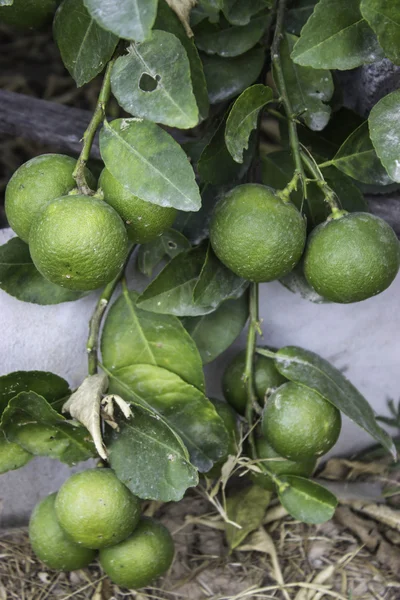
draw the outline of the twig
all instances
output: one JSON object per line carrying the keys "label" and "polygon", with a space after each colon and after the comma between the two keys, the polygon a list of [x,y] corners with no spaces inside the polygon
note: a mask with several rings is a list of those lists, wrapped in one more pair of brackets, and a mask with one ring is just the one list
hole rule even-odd
{"label": "twig", "polygon": [[325,200],[329,205],[332,211],[332,214],[338,216],[342,213],[339,206],[337,196],[335,192],[329,186],[321,173],[320,168],[315,161],[306,148],[302,146],[300,152],[301,158],[310,173],[314,178],[316,183],[320,188],[324,195]]}
{"label": "twig", "polygon": [[246,352],[246,359],[244,377],[247,394],[247,401],[245,415],[250,429],[249,438],[249,442],[253,459],[257,457],[254,438],[254,430],[252,429],[253,413],[254,407],[257,403],[257,400],[254,388],[254,359],[256,344],[257,331],[259,327],[259,304],[258,300],[259,292],[257,283],[250,284],[249,305],[249,315],[250,319],[247,339]]}

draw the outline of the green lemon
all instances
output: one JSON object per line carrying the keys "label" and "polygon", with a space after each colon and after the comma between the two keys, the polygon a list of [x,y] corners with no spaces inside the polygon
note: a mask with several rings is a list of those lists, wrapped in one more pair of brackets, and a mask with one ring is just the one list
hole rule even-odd
{"label": "green lemon", "polygon": [[235,412],[227,402],[223,400],[214,398],[209,398],[210,402],[214,405],[216,411],[222,420],[228,433],[228,450],[225,456],[216,463],[214,465],[206,474],[208,478],[216,478],[220,476],[222,467],[229,455],[235,456],[238,450],[239,434],[237,423],[237,417]]}
{"label": "green lemon", "polygon": [[[288,460],[279,455],[264,437],[258,437],[256,441],[257,456],[261,459],[269,459],[262,461],[266,468],[278,476],[285,475],[295,475],[303,477],[307,477],[311,476],[316,467],[317,459],[313,457],[299,461]],[[273,491],[275,488],[272,479],[265,474],[252,474],[252,480],[257,484],[265,489]]]}
{"label": "green lemon", "polygon": [[131,536],[117,545],[101,550],[99,556],[100,564],[105,572],[115,584],[132,589],[137,589],[149,585],[153,580],[166,572],[172,564],[174,553],[174,546],[172,538],[168,530],[161,524],[150,518],[142,518]]}
{"label": "green lemon", "polygon": [[55,508],[55,503],[57,494],[53,493],[36,505],[31,516],[29,527],[29,537],[33,550],[39,559],[52,569],[68,571],[84,568],[95,559],[95,552],[90,549],[82,547],[74,542],[69,538],[61,527],[57,519]]}
{"label": "green lemon", "polygon": [[58,0],[14,0],[12,5],[0,7],[0,22],[10,25],[22,30],[29,29],[38,29],[51,22],[58,4]]}
{"label": "green lemon", "polygon": [[32,259],[36,267],[45,278],[58,285],[75,290],[94,290],[108,283],[118,274],[126,259],[128,251],[128,241],[124,224],[115,210],[106,203],[94,197],[78,195],[60,197],[48,203],[34,223],[31,229],[29,247]]}
{"label": "green lemon", "polygon": [[[11,227],[22,240],[28,243],[31,226],[48,202],[62,196],[66,195],[77,186],[72,174],[76,164],[76,160],[68,156],[56,154],[46,154],[33,158],[17,169],[8,183],[5,194],[5,209],[7,218]],[[91,173],[86,169],[86,175],[90,184],[94,186],[95,182]]]}
{"label": "green lemon", "polygon": [[279,278],[291,271],[301,258],[306,240],[306,227],[303,217],[293,204],[283,202],[271,188],[257,184],[244,184],[233,189],[216,204],[210,226],[210,240],[215,253],[220,260],[236,274],[250,281],[259,282],[271,281]]}
{"label": "green lemon", "polygon": [[263,411],[262,424],[262,430],[269,443],[278,454],[285,458],[296,461],[308,460],[325,454],[337,441],[341,428],[341,418],[340,411],[316,392],[304,386],[288,381],[271,394]]}
{"label": "green lemon", "polygon": [[[240,414],[244,415],[247,401],[247,392],[246,385],[243,379],[245,369],[246,355],[246,350],[241,350],[227,366],[223,375],[222,385],[224,396],[229,404]],[[273,360],[258,354],[255,355],[254,374],[255,390],[259,401],[263,404],[265,395],[267,388],[274,388],[279,386],[287,380],[281,375],[276,368]]]}
{"label": "green lemon", "polygon": [[57,517],[61,526],[74,542],[88,548],[96,549],[119,543],[130,535],[138,523],[140,516],[140,501],[116,476],[111,469],[94,468],[72,475],[61,487],[56,498],[56,509]]}
{"label": "green lemon", "polygon": [[177,213],[176,209],[171,207],[163,207],[143,200],[128,191],[122,184],[117,181],[109,171],[105,168],[102,172],[99,181],[99,186],[102,190],[104,194],[104,200],[116,210],[126,224],[128,236],[131,241],[135,243],[146,243],[151,241],[160,235],[173,224]]}
{"label": "green lemon", "polygon": [[343,303],[358,302],[378,294],[388,288],[397,275],[400,264],[400,251],[398,239],[392,228],[382,219],[370,214],[359,212],[344,215],[327,221],[315,228],[309,238],[304,258],[304,273],[311,286],[323,297],[334,302]]}

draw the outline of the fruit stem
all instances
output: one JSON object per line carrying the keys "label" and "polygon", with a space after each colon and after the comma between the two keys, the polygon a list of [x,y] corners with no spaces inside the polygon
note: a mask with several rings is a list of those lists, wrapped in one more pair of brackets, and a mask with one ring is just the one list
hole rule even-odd
{"label": "fruit stem", "polygon": [[108,306],[110,300],[116,287],[123,276],[126,266],[135,247],[133,243],[130,247],[128,254],[123,266],[117,276],[110,282],[105,287],[96,305],[89,323],[89,333],[86,347],[88,356],[88,375],[95,375],[98,370],[98,342],[100,329],[103,317]]}
{"label": "fruit stem", "polygon": [[83,146],[75,168],[73,174],[75,180],[80,193],[87,195],[93,195],[94,191],[88,186],[85,175],[85,168],[90,156],[90,152],[97,129],[103,121],[105,117],[105,110],[111,94],[111,71],[116,59],[111,59],[108,63],[106,69],[101,89],[98,98],[95,110],[88,126],[83,135]]}
{"label": "fruit stem", "polygon": [[331,208],[332,214],[334,216],[341,211],[336,193],[332,189],[327,183],[320,170],[320,168],[306,148],[302,146],[301,149],[301,158],[310,174],[314,177],[315,182],[324,194],[324,198]]}
{"label": "fruit stem", "polygon": [[275,31],[271,49],[272,62],[274,73],[276,77],[276,82],[288,120],[288,124],[289,140],[295,164],[295,176],[301,180],[304,198],[307,198],[307,184],[300,152],[300,144],[297,132],[296,119],[287,91],[285,79],[283,72],[280,55],[280,46],[283,36],[284,19],[287,4],[287,0],[277,0],[277,15]]}
{"label": "fruit stem", "polygon": [[259,289],[257,283],[250,283],[249,308],[249,319],[250,319],[247,338],[246,353],[246,358],[244,376],[244,380],[246,385],[247,395],[247,399],[245,415],[249,426],[249,440],[252,456],[256,456],[253,425],[253,411],[257,404],[257,400],[254,388],[254,358],[256,346],[256,337],[259,330]]}

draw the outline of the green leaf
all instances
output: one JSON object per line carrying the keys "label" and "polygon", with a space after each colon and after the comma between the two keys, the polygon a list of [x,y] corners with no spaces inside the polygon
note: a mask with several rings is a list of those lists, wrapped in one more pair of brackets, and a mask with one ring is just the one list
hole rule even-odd
{"label": "green leaf", "polygon": [[86,295],[84,292],[76,292],[69,290],[63,288],[50,282],[41,275],[34,265],[30,256],[28,245],[19,238],[16,237],[11,239],[5,244],[0,247],[0,288],[12,296],[21,301],[45,305],[56,304],[76,300]]}
{"label": "green leaf", "polygon": [[168,229],[160,236],[148,243],[140,245],[137,259],[139,271],[145,275],[151,277],[153,270],[163,259],[167,257],[171,259],[182,252],[190,249],[191,245],[185,236],[175,229]]}
{"label": "green leaf", "polygon": [[110,465],[120,480],[136,495],[142,499],[151,499],[165,502],[181,500],[187,488],[196,486],[198,482],[197,470],[190,464],[187,451],[180,440],[166,424],[153,413],[138,406],[132,406],[133,415],[129,420],[119,421],[119,430],[109,429],[106,436],[106,441]]}
{"label": "green leaf", "polygon": [[255,46],[262,36],[267,25],[267,20],[265,15],[252,19],[247,25],[222,27],[219,25],[210,23],[209,21],[203,21],[194,30],[196,46],[203,52],[212,55],[216,54],[223,57],[235,57],[243,54]]}
{"label": "green leaf", "polygon": [[32,392],[21,392],[11,400],[3,414],[1,425],[8,440],[18,444],[27,451],[34,455],[47,456],[71,465],[95,456],[95,449],[86,429],[67,420],[54,410],[44,397]]}
{"label": "green leaf", "polygon": [[294,113],[299,114],[299,118],[311,129],[315,131],[322,131],[329,121],[331,113],[331,108],[327,103],[331,100],[334,90],[334,85],[331,73],[327,70],[306,67],[298,65],[291,59],[291,53],[298,37],[290,34],[285,34],[280,47],[282,68],[285,79],[287,91]]}
{"label": "green leaf", "polygon": [[92,80],[97,74],[101,72],[112,56],[118,41],[118,37],[100,27],[87,11],[82,0],[63,0],[56,13],[53,24],[54,38],[59,48],[64,65],[79,87]]}
{"label": "green leaf", "polygon": [[243,164],[238,164],[232,157],[226,145],[225,136],[226,121],[224,118],[221,122],[215,133],[203,151],[198,162],[198,171],[201,179],[205,182],[217,185],[228,184],[240,179],[244,176],[248,169],[252,160],[255,148],[255,137],[251,136],[248,149],[245,152],[242,161]]}
{"label": "green leaf", "polygon": [[360,0],[320,0],[316,5],[313,13],[301,31],[301,35],[292,52],[292,58],[298,64],[315,68],[349,70],[364,64],[376,61],[383,57],[383,53],[373,32],[362,16],[360,10]]}
{"label": "green leaf", "polygon": [[136,303],[138,296],[137,292],[124,290],[122,294],[110,309],[104,326],[101,343],[103,362],[106,368],[113,372],[127,366],[140,363],[154,365],[170,370],[178,375],[185,381],[204,391],[205,387],[201,359],[194,343],[178,319],[174,316],[151,313],[137,308]]}
{"label": "green leaf", "polygon": [[228,445],[228,435],[222,421],[209,400],[195,387],[186,383],[174,373],[153,365],[134,364],[116,371],[107,371],[110,381],[110,391],[119,395],[127,401],[143,406],[153,411],[164,419],[173,430],[178,434],[189,451],[191,462],[202,472],[207,472],[212,466],[216,462],[227,453]]}
{"label": "green leaf", "polygon": [[33,457],[33,455],[25,450],[18,444],[8,441],[5,436],[3,431],[0,428],[0,474],[3,474],[11,470],[14,470],[22,467],[30,461]]}
{"label": "green leaf", "polygon": [[333,517],[337,504],[337,499],[332,493],[322,486],[307,479],[295,476],[287,476],[281,479],[289,485],[284,485],[278,488],[278,496],[281,503],[292,517],[306,523],[317,524],[325,522]]}
{"label": "green leaf", "polygon": [[243,329],[248,319],[248,298],[246,292],[242,297],[236,300],[229,300],[222,303],[217,310],[204,316],[183,318],[182,323],[196,344],[204,365],[210,362],[231,346]]}
{"label": "green leaf", "polygon": [[232,58],[225,58],[217,56],[210,56],[206,54],[201,55],[208,91],[210,103],[213,104],[234,98],[255,81],[261,72],[265,58],[265,53],[263,48],[255,48],[238,57]]}
{"label": "green leaf", "polygon": [[160,1],[158,5],[158,10],[154,28],[169,32],[177,37],[185,49],[190,65],[191,79],[193,87],[193,91],[196,99],[200,117],[203,120],[208,116],[209,106],[207,87],[201,60],[194,42],[193,38],[189,38],[183,25],[173,10],[168,6],[167,2]]}
{"label": "green leaf", "polygon": [[374,412],[364,397],[344,376],[341,372],[315,353],[293,346],[289,346],[280,349],[275,356],[276,366],[280,373],[290,380],[310,388],[318,393],[334,405],[353,421],[367,432],[396,457],[395,447],[391,438],[377,423]]}
{"label": "green leaf", "polygon": [[132,115],[167,125],[184,129],[191,128],[197,125],[199,118],[197,105],[192,86],[189,61],[185,50],[178,38],[173,34],[163,31],[153,31],[151,37],[146,41],[139,44],[132,44],[128,49],[128,54],[117,59],[112,70],[111,83],[113,93],[121,107]]}
{"label": "green leaf", "polygon": [[181,232],[195,245],[199,244],[209,236],[209,224],[212,212],[219,197],[227,190],[223,188],[210,185],[204,185],[202,191],[202,208],[197,212],[179,212],[175,222],[174,227]]}
{"label": "green leaf", "polygon": [[393,0],[362,0],[360,6],[362,15],[366,20],[377,36],[379,42],[385,53],[385,56],[398,65],[400,64],[400,7],[399,3]]}
{"label": "green leaf", "polygon": [[268,103],[273,100],[273,92],[271,88],[261,84],[257,84],[250,87],[243,92],[235,102],[230,112],[226,123],[225,134],[225,143],[228,150],[235,161],[239,163],[243,163],[243,151],[249,147],[249,140],[251,132],[257,127],[258,117],[262,108]]}
{"label": "green leaf", "polygon": [[[391,179],[396,182],[400,182],[400,164],[399,155],[400,133],[399,115],[400,99],[400,91],[396,90],[383,98],[373,107],[369,117],[369,129],[372,142],[378,156]],[[376,178],[372,183],[377,183]]]}
{"label": "green leaf", "polygon": [[128,40],[143,41],[149,37],[156,16],[158,0],[84,0],[84,3],[89,12],[102,28],[113,33],[119,37]]}
{"label": "green leaf", "polygon": [[293,6],[289,8],[285,21],[285,25],[287,30],[292,34],[299,35],[302,28],[305,24],[311,15],[318,0],[298,0]]}
{"label": "green leaf", "polygon": [[68,383],[62,378],[50,372],[38,371],[16,371],[0,377],[0,416],[10,400],[22,392],[32,391],[39,395],[44,397],[53,407],[64,402],[71,392]]}
{"label": "green leaf", "polygon": [[243,0],[225,0],[222,7],[223,13],[226,19],[233,25],[247,25],[253,16],[265,8],[270,7],[270,2],[267,0],[248,0],[244,3]]}
{"label": "green leaf", "polygon": [[205,260],[197,282],[194,287],[193,294],[193,299],[196,304],[202,306],[209,306],[217,308],[224,300],[232,299],[236,299],[243,295],[244,291],[248,286],[248,281],[236,275],[221,263],[214,253],[210,243],[207,249]]}
{"label": "green leaf", "polygon": [[183,211],[197,211],[201,205],[201,199],[193,170],[184,152],[177,142],[165,131],[155,124],[150,122],[137,119],[117,119],[110,124],[106,122],[100,134],[100,149],[103,160],[107,168],[115,178],[131,192],[140,198],[158,205],[173,207]]}
{"label": "green leaf", "polygon": [[227,498],[226,505],[226,510],[229,520],[240,526],[239,528],[230,523],[225,523],[225,531],[228,544],[230,551],[234,550],[251,532],[259,528],[262,523],[267,508],[271,498],[271,492],[256,485],[252,485],[235,493]]}
{"label": "green leaf", "polygon": [[[370,137],[368,127],[368,122],[364,122],[346,139],[332,160],[327,163],[334,166],[341,171],[360,182],[370,184],[388,185],[392,182],[376,152]],[[381,130],[384,126],[375,128],[374,115],[372,121],[374,124],[373,131],[374,140],[377,138],[376,130]],[[379,113],[375,112],[375,116]]]}

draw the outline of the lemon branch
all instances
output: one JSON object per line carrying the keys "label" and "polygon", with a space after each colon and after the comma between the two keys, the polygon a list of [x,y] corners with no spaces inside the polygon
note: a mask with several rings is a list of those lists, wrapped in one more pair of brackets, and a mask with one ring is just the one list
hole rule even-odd
{"label": "lemon branch", "polygon": [[320,168],[308,151],[307,149],[302,146],[300,151],[302,160],[304,164],[309,172],[313,177],[315,182],[324,194],[325,201],[329,204],[333,215],[334,215],[341,211],[338,201],[337,195],[327,183],[320,170]]}
{"label": "lemon branch", "polygon": [[257,282],[250,285],[249,304],[249,324],[246,349],[246,357],[244,378],[247,394],[247,399],[245,415],[247,420],[250,431],[249,436],[249,441],[253,458],[257,457],[254,440],[253,425],[253,411],[257,410],[258,405],[254,387],[254,358],[255,354],[257,333],[259,330],[259,291]]}
{"label": "lemon branch", "polygon": [[105,110],[111,94],[111,72],[115,59],[111,59],[108,63],[94,113],[90,122],[82,137],[83,146],[74,171],[73,176],[80,192],[86,195],[93,195],[93,192],[87,183],[85,175],[85,168],[90,156],[90,152],[97,129],[103,121],[105,117]]}

